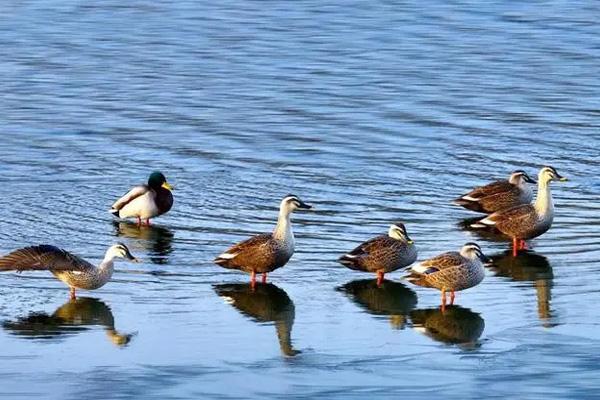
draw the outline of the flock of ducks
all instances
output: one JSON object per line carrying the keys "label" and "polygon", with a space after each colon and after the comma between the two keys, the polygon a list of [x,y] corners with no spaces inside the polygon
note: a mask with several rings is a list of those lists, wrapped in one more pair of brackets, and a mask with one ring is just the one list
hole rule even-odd
{"label": "flock of ducks", "polygon": [[[441,293],[441,309],[445,309],[447,302],[446,293],[450,295],[450,304],[454,304],[455,292],[473,287],[484,279],[484,265],[490,262],[477,243],[468,242],[458,251],[444,253],[416,264],[417,250],[403,223],[397,222],[391,225],[386,235],[378,236],[366,241],[339,258],[339,262],[350,269],[377,274],[377,287],[381,285],[386,274],[412,265],[403,279],[415,285],[438,289]],[[495,182],[477,188],[455,200],[456,204],[467,209],[488,214],[470,226],[474,228],[494,228],[513,240],[513,257],[521,250],[527,248],[526,241],[544,234],[552,225],[554,210],[549,184],[553,181],[567,181],[552,167],[543,167],[539,172],[537,197],[532,204],[533,192],[529,185],[536,182],[523,171],[514,171],[507,180]],[[125,244],[117,243],[109,248],[100,264],[96,266],[66,251],[51,245],[31,246],[14,251],[0,258],[0,271],[47,270],[69,287],[71,300],[76,298],[76,289],[94,290],[101,287],[112,278],[115,260],[120,258],[133,262],[140,262],[131,253]],[[215,258],[214,262],[221,267],[248,272],[252,289],[256,289],[256,275],[261,274],[262,283],[266,285],[268,273],[284,266],[294,253],[295,244],[290,215],[297,210],[310,210],[312,206],[304,202],[297,195],[287,195],[281,202],[276,226],[272,232],[257,235],[234,245]],[[149,177],[147,184],[134,187],[112,205],[110,212],[118,218],[137,218],[138,225],[150,224],[150,220],[169,211],[173,205],[172,189],[162,172],[153,172]]]}

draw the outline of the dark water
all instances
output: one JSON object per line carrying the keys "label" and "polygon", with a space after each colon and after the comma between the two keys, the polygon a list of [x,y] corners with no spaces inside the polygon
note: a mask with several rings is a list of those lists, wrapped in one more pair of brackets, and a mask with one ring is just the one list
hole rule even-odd
{"label": "dark water", "polygon": [[[97,1],[4,1],[0,7],[0,206],[0,252],[35,243],[52,243],[97,261],[110,243],[122,239],[145,264],[120,264],[112,282],[70,304],[65,287],[46,273],[2,274],[0,290],[0,396],[7,398],[106,399],[254,398],[479,397],[562,398],[598,397],[600,353],[598,276],[600,259],[599,151],[600,86],[598,82],[600,5],[596,2],[404,2],[350,1],[339,5],[314,1],[281,2]],[[403,285],[397,272],[377,291],[367,277],[336,264],[336,257],[400,219],[405,221],[423,259],[475,239],[496,261],[481,285],[458,295],[458,306],[440,314],[438,292]],[[476,235],[461,228],[461,221],[472,215],[449,204],[451,199],[469,188],[521,168],[534,175],[543,164],[551,164],[572,181],[553,186],[557,214],[551,231],[534,241],[534,252],[513,258],[505,253],[509,245],[496,237]],[[252,299],[246,275],[217,268],[210,260],[231,243],[272,228],[280,198],[291,191],[316,206],[315,212],[294,215],[297,253]],[[113,221],[106,211],[117,196],[158,168],[177,186],[175,208],[148,229]]]}

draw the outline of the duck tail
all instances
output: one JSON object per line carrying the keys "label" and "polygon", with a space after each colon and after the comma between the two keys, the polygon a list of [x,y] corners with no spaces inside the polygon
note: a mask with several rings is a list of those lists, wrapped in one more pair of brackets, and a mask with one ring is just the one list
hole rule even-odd
{"label": "duck tail", "polygon": [[453,200],[453,203],[464,208],[472,211],[485,213],[485,211],[482,206],[478,201],[476,201],[465,199],[461,197]]}
{"label": "duck tail", "polygon": [[426,278],[423,274],[411,270],[405,275],[401,277],[401,280],[405,280],[409,282],[418,286],[426,287],[430,286],[426,283]]}
{"label": "duck tail", "polygon": [[356,269],[357,265],[357,261],[355,257],[351,255],[347,254],[338,258],[338,262],[347,267],[351,269]]}

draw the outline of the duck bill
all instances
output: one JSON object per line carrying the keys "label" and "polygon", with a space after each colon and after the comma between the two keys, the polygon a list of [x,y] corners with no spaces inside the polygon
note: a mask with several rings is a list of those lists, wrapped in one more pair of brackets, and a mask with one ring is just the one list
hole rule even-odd
{"label": "duck bill", "polygon": [[125,255],[126,259],[131,262],[136,263],[140,263],[141,261],[141,260],[135,257],[128,251],[127,251]]}
{"label": "duck bill", "polygon": [[494,261],[493,260],[493,259],[482,254],[479,258],[481,258],[480,259],[484,265],[492,265]]}
{"label": "duck bill", "polygon": [[299,204],[297,208],[301,210],[309,210],[313,208],[313,206],[308,204],[301,201],[299,201]]}
{"label": "duck bill", "polygon": [[168,190],[172,190],[175,188],[167,182],[165,182],[160,186],[163,188]]}
{"label": "duck bill", "polygon": [[560,182],[564,182],[568,181],[568,178],[558,175],[557,177]]}

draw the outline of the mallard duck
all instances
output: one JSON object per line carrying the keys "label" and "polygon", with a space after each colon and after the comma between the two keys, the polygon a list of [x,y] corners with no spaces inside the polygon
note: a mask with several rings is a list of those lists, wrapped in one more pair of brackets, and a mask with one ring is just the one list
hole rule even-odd
{"label": "mallard duck", "polygon": [[343,265],[351,269],[367,272],[373,272],[377,273],[377,283],[382,284],[385,273],[391,272],[411,264],[417,259],[417,251],[413,241],[409,238],[404,224],[399,222],[391,225],[388,231],[388,235],[378,236],[363,243],[347,254],[340,257],[338,261]]}
{"label": "mallard duck", "polygon": [[44,313],[34,312],[27,316],[20,318],[15,321],[5,321],[2,325],[4,329],[15,335],[31,338],[37,338],[50,339],[80,332],[87,329],[86,326],[92,326],[96,325],[103,326],[110,341],[120,347],[128,344],[134,335],[119,333],[115,328],[114,318],[110,307],[98,299],[84,297],[80,297],[74,300],[70,300],[61,306],[51,315]]}
{"label": "mallard duck", "polygon": [[0,271],[7,271],[14,270],[20,272],[27,270],[48,270],[57,278],[70,287],[70,299],[76,299],[75,289],[95,290],[103,286],[111,279],[114,269],[114,258],[123,258],[133,262],[140,262],[130,252],[128,248],[122,243],[117,243],[108,249],[102,262],[97,267],[85,260],[57,247],[49,245],[40,245],[22,248],[0,258]]}
{"label": "mallard duck", "polygon": [[471,226],[475,228],[493,227],[513,239],[513,253],[516,257],[518,249],[525,249],[526,245],[525,241],[541,235],[547,231],[552,225],[554,214],[554,208],[549,183],[552,181],[567,181],[567,179],[558,174],[555,168],[547,166],[540,170],[538,178],[538,191],[536,201],[532,204],[521,205],[498,211],[480,220]]}
{"label": "mallard duck", "polygon": [[407,287],[403,283],[386,280],[379,285],[373,280],[368,279],[366,280],[358,280],[350,282],[338,288],[337,290],[344,293],[357,304],[362,307],[371,314],[390,316],[390,322],[393,328],[398,329],[403,329],[408,314],[417,304],[417,296],[415,292]]}
{"label": "mallard duck", "polygon": [[508,180],[493,182],[487,185],[476,188],[462,196],[454,200],[454,203],[470,210],[489,214],[506,208],[529,203],[533,198],[533,192],[529,184],[536,183],[527,173],[521,170],[516,170],[510,176]]}
{"label": "mallard duck", "polygon": [[274,322],[282,353],[287,356],[293,356],[299,353],[292,345],[291,334],[295,316],[295,309],[294,304],[285,291],[273,284],[267,283],[258,285],[246,284],[223,284],[214,286],[216,293],[237,309],[243,314],[252,318],[259,322]]}
{"label": "mallard duck", "polygon": [[290,194],[281,201],[278,222],[273,232],[254,236],[233,246],[215,258],[214,262],[222,267],[244,271],[251,273],[251,284],[254,285],[256,281],[256,273],[262,273],[262,282],[266,284],[267,274],[285,265],[294,253],[294,237],[290,219],[291,213],[295,210],[307,210],[313,208],[298,197]]}
{"label": "mallard duck", "polygon": [[483,280],[485,274],[484,269],[484,264],[492,261],[484,255],[479,245],[471,242],[465,244],[459,252],[448,252],[414,265],[406,277],[408,281],[419,286],[435,288],[441,291],[441,300],[442,310],[446,305],[446,292],[450,290],[450,305],[454,304],[455,292],[467,289],[477,285]]}
{"label": "mallard duck", "polygon": [[149,177],[147,184],[134,187],[128,192],[114,203],[109,211],[111,213],[117,217],[122,218],[136,217],[138,220],[138,225],[142,225],[142,220],[146,219],[146,224],[150,225],[150,219],[164,214],[170,210],[174,201],[171,191],[173,188],[167,181],[164,175],[160,172],[152,172]]}

